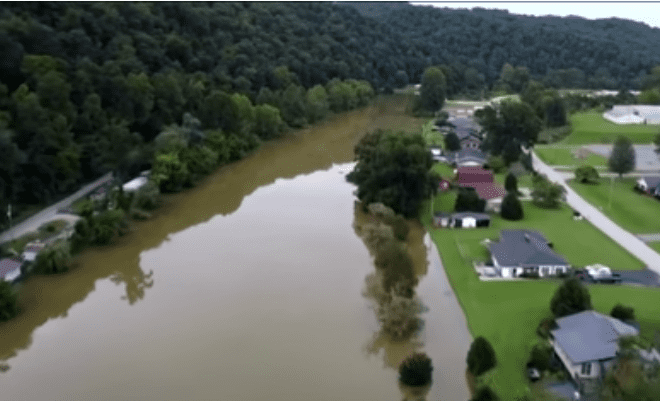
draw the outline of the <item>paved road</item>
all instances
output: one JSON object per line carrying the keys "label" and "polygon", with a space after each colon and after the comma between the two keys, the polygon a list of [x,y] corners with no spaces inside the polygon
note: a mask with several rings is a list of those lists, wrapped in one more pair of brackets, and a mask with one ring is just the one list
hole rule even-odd
{"label": "paved road", "polygon": [[[657,171],[660,170],[660,160],[657,153],[655,151],[655,145],[632,145],[635,151],[636,165],[635,170],[653,170]],[[591,145],[585,145],[586,148],[593,152],[608,158],[612,149],[612,145],[596,144]]]}
{"label": "paved road", "polygon": [[[634,235],[626,231],[614,223],[596,208],[587,202],[578,195],[567,185],[563,174],[559,173],[547,165],[542,161],[532,152],[533,165],[536,171],[546,175],[553,182],[561,184],[567,190],[566,199],[568,204],[574,209],[581,213],[585,218],[645,264],[647,268],[657,273],[660,273],[660,255]],[[604,257],[606,260],[606,253]]]}
{"label": "paved road", "polygon": [[29,232],[37,231],[38,227],[47,222],[58,219],[70,220],[73,224],[77,220],[78,216],[67,214],[58,214],[58,210],[68,207],[72,203],[81,198],[108,181],[112,180],[112,173],[109,173],[91,183],[84,186],[78,191],[66,198],[42,210],[36,214],[16,225],[10,230],[6,230],[0,234],[0,243],[6,242],[21,236]]}
{"label": "paved road", "polygon": [[638,234],[637,237],[641,240],[645,242],[656,242],[660,241],[660,233],[656,233],[652,234]]}

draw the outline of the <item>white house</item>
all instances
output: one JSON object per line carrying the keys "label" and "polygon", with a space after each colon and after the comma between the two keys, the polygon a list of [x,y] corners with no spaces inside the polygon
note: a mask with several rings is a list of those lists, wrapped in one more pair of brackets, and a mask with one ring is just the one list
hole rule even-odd
{"label": "white house", "polygon": [[148,183],[150,171],[143,171],[139,176],[123,184],[122,188],[124,192],[134,192],[140,189],[140,188]]}
{"label": "white house", "polygon": [[38,241],[36,241],[27,244],[24,248],[22,256],[23,261],[28,262],[34,262],[38,254],[46,245]]}
{"label": "white house", "polygon": [[618,350],[618,339],[625,336],[635,336],[639,334],[638,329],[619,320],[594,311],[588,310],[561,318],[556,320],[558,328],[551,331],[550,342],[554,349],[556,355],[579,386],[581,392],[593,388],[594,384],[603,379],[608,370],[615,364]]}
{"label": "white house", "polygon": [[660,106],[650,105],[616,105],[602,115],[603,117],[608,120],[617,124],[660,124]]}
{"label": "white house", "polygon": [[570,265],[565,259],[552,250],[549,243],[540,233],[529,230],[501,230],[499,242],[489,242],[487,245],[490,251],[493,264],[503,278],[514,278],[526,274],[536,274],[540,277],[546,277],[568,272]]}

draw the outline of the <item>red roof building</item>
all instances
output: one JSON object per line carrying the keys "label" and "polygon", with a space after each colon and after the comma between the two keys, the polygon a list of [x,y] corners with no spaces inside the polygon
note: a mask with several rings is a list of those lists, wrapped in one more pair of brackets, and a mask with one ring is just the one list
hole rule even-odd
{"label": "red roof building", "polygon": [[459,185],[465,184],[469,184],[489,182],[494,182],[493,174],[491,170],[487,170],[480,166],[465,166],[463,167],[458,167],[457,172],[457,181]]}
{"label": "red roof building", "polygon": [[457,182],[460,187],[469,187],[474,188],[481,199],[488,200],[506,196],[506,190],[498,184],[494,182],[493,172],[478,166],[466,166],[457,168]]}

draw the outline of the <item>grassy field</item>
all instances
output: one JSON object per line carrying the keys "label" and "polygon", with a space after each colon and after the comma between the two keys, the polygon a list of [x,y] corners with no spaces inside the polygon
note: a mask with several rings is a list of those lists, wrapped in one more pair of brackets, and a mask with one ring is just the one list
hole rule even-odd
{"label": "grassy field", "polygon": [[579,159],[575,157],[572,149],[554,148],[540,146],[534,146],[534,150],[539,157],[547,164],[551,166],[561,165],[562,166],[570,166],[591,165],[595,167],[601,166],[603,167],[607,166],[607,159],[601,155],[593,153],[591,153],[584,159]]}
{"label": "grassy field", "polygon": [[642,143],[646,144],[651,143],[655,135],[660,131],[660,127],[656,125],[618,125],[606,120],[602,117],[602,113],[595,111],[573,113],[569,118],[574,132],[558,143],[567,144],[582,144],[605,143],[613,143],[618,135],[623,135],[628,137],[634,143]]}
{"label": "grassy field", "polygon": [[[526,218],[520,222],[507,222],[495,217],[491,228],[475,230],[452,230],[431,228],[431,218],[428,212],[424,213],[422,219],[438,248],[446,272],[468,320],[469,329],[474,337],[483,335],[491,342],[498,356],[498,366],[485,376],[485,380],[499,395],[502,400],[512,400],[526,392],[529,383],[526,379],[524,368],[533,345],[540,340],[534,332],[541,319],[550,315],[549,302],[560,282],[554,280],[499,282],[483,282],[479,280],[471,264],[472,260],[486,258],[487,253],[480,243],[484,237],[496,238],[500,228],[522,228],[533,227],[541,231],[555,245],[555,249],[575,264],[586,264],[600,259],[602,249],[608,249],[607,260],[620,260],[622,264],[635,263],[638,268],[641,264],[588,223],[584,221],[574,221],[568,208],[555,211],[541,210],[525,202]],[[633,307],[641,325],[642,337],[653,339],[654,330],[660,329],[660,319],[655,306],[660,300],[660,290],[620,286],[593,285],[589,287],[595,309],[607,314],[618,301]],[[451,203],[441,198],[452,196],[448,193],[439,196],[436,204]],[[579,241],[574,238],[589,238]]]}
{"label": "grassy field", "polygon": [[[612,186],[610,179],[602,178],[598,185],[581,184],[571,180],[568,183],[578,194],[593,205],[599,208],[618,225],[635,234],[650,233],[660,233],[660,220],[651,216],[660,216],[660,201],[652,197],[643,195],[634,191],[635,178],[616,178]],[[611,207],[609,206],[610,200],[610,190],[611,194]]]}

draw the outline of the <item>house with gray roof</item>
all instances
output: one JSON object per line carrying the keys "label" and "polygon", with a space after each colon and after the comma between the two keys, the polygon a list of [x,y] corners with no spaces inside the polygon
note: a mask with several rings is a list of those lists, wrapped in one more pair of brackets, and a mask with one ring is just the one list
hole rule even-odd
{"label": "house with gray roof", "polygon": [[645,176],[638,179],[636,183],[637,188],[642,191],[648,194],[652,195],[656,195],[660,194],[660,176]]}
{"label": "house with gray roof", "polygon": [[609,369],[615,364],[618,351],[618,340],[622,337],[639,335],[638,329],[615,318],[601,314],[591,310],[556,319],[558,328],[550,331],[550,341],[558,358],[562,363],[578,386],[581,392],[590,393],[603,378]]}
{"label": "house with gray roof", "polygon": [[568,261],[552,250],[552,244],[547,241],[543,235],[538,232],[530,230],[501,230],[500,235],[500,242],[488,242],[493,265],[503,278],[514,278],[526,274],[536,274],[540,277],[545,277],[567,272],[570,268]]}

